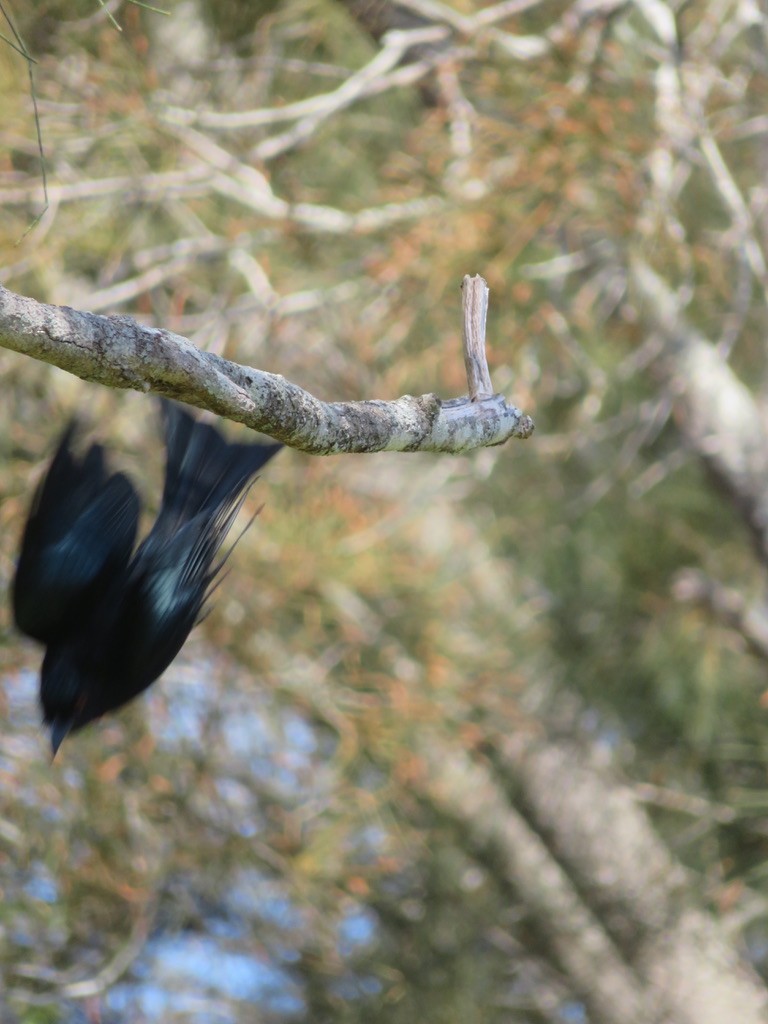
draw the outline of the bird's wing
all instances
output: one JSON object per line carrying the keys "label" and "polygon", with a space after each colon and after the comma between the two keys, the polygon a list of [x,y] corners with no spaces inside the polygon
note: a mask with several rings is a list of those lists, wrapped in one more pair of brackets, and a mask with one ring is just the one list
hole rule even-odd
{"label": "bird's wing", "polygon": [[46,644],[56,641],[87,615],[102,594],[111,576],[125,568],[129,562],[138,527],[139,499],[133,486],[124,474],[107,475],[101,446],[93,444],[81,460],[72,454],[71,441],[75,427],[72,423],[65,432],[48,472],[37,490],[23,536],[13,587],[13,607],[16,624],[21,631]]}
{"label": "bird's wing", "polygon": [[[247,488],[259,468],[279,449],[279,445],[231,444],[213,427],[196,420],[180,406],[166,402],[162,404],[166,430],[167,463],[162,505],[156,521],[123,573],[117,575],[93,619],[94,627],[83,641],[99,665],[91,674],[98,682],[98,692],[89,694],[90,717],[121,706],[150,686],[174,660],[203,611],[204,606],[224,562],[217,556],[240,508]],[[94,651],[93,632],[101,637]]]}
{"label": "bird's wing", "polygon": [[114,660],[114,706],[118,706],[144,690],[162,674],[179,652],[192,629],[199,620],[212,585],[223,563],[216,561],[216,555],[242,503],[240,496],[236,496],[215,512],[204,511],[183,526],[169,540],[149,535],[138,550],[128,572],[119,614],[116,618],[109,657]]}
{"label": "bird's wing", "polygon": [[128,571],[129,584],[119,625],[120,643],[129,659],[131,682],[138,692],[152,683],[173,660],[203,612],[204,605],[225,559],[216,563],[217,555],[241,506],[245,492],[259,469],[281,448],[281,444],[231,443],[213,426],[200,422],[179,404],[163,400],[161,407],[164,422],[167,459],[163,499],[157,520],[136,553]]}

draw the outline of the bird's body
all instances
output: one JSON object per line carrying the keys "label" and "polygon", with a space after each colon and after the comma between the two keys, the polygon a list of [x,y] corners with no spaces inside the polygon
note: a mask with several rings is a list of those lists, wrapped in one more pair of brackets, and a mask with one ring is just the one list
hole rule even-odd
{"label": "bird's body", "polygon": [[102,446],[92,445],[80,460],[72,452],[73,423],[65,431],[47,474],[36,493],[24,534],[13,590],[14,615],[19,629],[47,646],[41,673],[40,700],[55,752],[65,735],[130,701],[155,681],[175,658],[200,616],[223,563],[216,558],[256,472],[274,455],[281,445],[228,443],[214,427],[199,422],[180,406],[163,402],[167,459],[162,504],[153,527],[134,553],[140,501],[128,477],[106,471]]}

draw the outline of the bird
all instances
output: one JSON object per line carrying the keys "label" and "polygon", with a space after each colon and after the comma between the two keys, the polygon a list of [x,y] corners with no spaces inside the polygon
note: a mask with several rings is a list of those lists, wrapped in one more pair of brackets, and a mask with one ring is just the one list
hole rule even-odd
{"label": "bird", "polygon": [[166,453],[165,477],[159,512],[146,537],[136,546],[141,505],[135,487],[123,472],[111,472],[103,445],[94,442],[79,455],[74,444],[81,425],[75,417],[66,425],[49,467],[35,492],[23,532],[12,588],[13,615],[18,630],[45,646],[40,676],[40,703],[54,758],[65,737],[131,701],[157,680],[178,654],[194,626],[203,618],[228,556],[218,555],[257,472],[283,447],[280,443],[229,442],[215,426],[200,421],[180,404],[163,399],[161,405]]}

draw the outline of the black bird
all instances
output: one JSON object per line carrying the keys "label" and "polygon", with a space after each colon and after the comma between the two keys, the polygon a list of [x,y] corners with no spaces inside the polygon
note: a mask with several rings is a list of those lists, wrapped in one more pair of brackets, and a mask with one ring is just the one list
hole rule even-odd
{"label": "black bird", "polygon": [[136,491],[125,474],[108,472],[102,445],[92,444],[80,458],[71,449],[77,421],[67,426],[48,471],[35,495],[24,532],[13,587],[13,610],[18,629],[47,646],[41,670],[40,695],[44,721],[50,728],[54,756],[65,736],[130,701],[155,681],[175,658],[202,613],[226,558],[216,559],[257,471],[281,448],[280,444],[230,443],[212,426],[200,422],[178,404],[162,401],[167,457],[162,503],[155,524],[134,553],[140,506]]}

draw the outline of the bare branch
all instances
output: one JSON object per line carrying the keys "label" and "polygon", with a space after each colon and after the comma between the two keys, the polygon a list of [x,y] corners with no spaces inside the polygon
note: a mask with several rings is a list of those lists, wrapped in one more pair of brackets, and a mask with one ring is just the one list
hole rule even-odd
{"label": "bare branch", "polygon": [[166,330],[145,326],[126,316],[106,316],[43,304],[15,294],[0,286],[0,345],[50,363],[87,380],[114,387],[150,391],[176,398],[263,431],[295,448],[313,454],[394,451],[466,452],[475,448],[500,444],[512,437],[526,438],[533,432],[533,421],[499,395],[442,401],[434,395],[405,396],[393,401],[323,402],[281,376],[233,363],[212,353],[199,350],[188,339]]}
{"label": "bare branch", "polygon": [[489,289],[484,279],[477,275],[473,277],[465,275],[462,285],[464,358],[470,397],[473,402],[492,395],[493,391],[485,353],[485,339]]}
{"label": "bare branch", "polygon": [[720,352],[687,321],[675,291],[639,258],[634,258],[630,268],[630,280],[637,308],[661,339],[662,347],[653,370],[667,386],[681,427],[691,447],[701,457],[740,510],[751,530],[762,558],[768,561],[768,437],[760,410],[749,388],[737,377]]}
{"label": "bare branch", "polygon": [[[173,124],[184,126],[196,126],[217,130],[249,129],[297,120],[316,119],[318,123],[338,111],[344,109],[366,96],[376,94],[386,87],[386,77],[400,62],[408,51],[414,46],[445,41],[449,34],[445,28],[434,27],[407,31],[389,31],[383,38],[383,47],[369,63],[346,79],[336,90],[277,107],[228,112],[186,109],[178,107],[166,107],[162,113],[163,118]],[[434,62],[444,59],[437,54]]]}
{"label": "bare branch", "polygon": [[467,833],[470,847],[502,883],[514,888],[550,945],[555,961],[589,1008],[590,1018],[602,1024],[648,1024],[659,1019],[652,1011],[655,992],[644,989],[635,971],[625,962],[605,929],[554,856],[518,810],[511,805],[487,768],[456,749],[447,750],[439,744],[424,743],[419,749],[427,770],[423,784],[431,804]]}
{"label": "bare branch", "polygon": [[[740,961],[725,926],[697,906],[690,893],[691,877],[671,856],[632,793],[586,762],[575,743],[541,741],[521,732],[503,739],[489,752],[495,768],[509,781],[533,820],[534,827],[547,837],[550,855],[554,858],[622,954],[621,961],[653,1012],[639,1019],[690,1024],[720,1024],[725,1020],[756,1023],[765,1020],[768,1006],[765,989],[746,961]],[[621,1007],[616,1020],[633,1020]]]}
{"label": "bare branch", "polygon": [[271,220],[292,222],[307,230],[332,234],[365,233],[375,231],[402,220],[432,215],[445,209],[445,201],[436,196],[389,204],[349,213],[333,207],[310,203],[290,203],[275,194],[266,175],[242,161],[204,135],[191,128],[178,128],[173,131],[192,150],[216,170],[210,181],[211,188],[221,195]]}
{"label": "bare branch", "polygon": [[[183,195],[199,196],[207,194],[210,188],[211,170],[209,166],[197,164],[180,171],[140,175],[124,175],[95,179],[49,184],[48,189],[49,201],[57,203],[77,201],[89,202],[98,198],[120,196],[123,204],[143,201],[147,202],[162,200]],[[0,206],[22,206],[31,202],[34,194],[27,183],[19,186],[0,189]]]}

